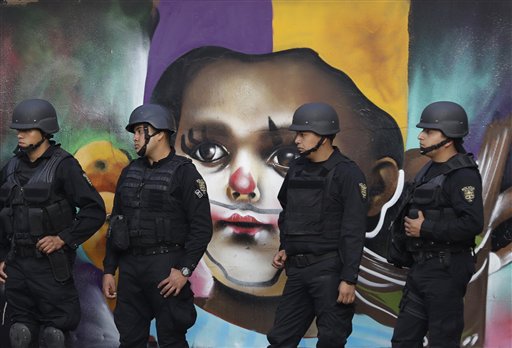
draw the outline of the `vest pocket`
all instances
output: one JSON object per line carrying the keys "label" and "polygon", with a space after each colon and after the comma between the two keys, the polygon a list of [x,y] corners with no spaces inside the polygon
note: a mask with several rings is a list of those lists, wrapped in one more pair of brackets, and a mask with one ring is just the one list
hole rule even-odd
{"label": "vest pocket", "polygon": [[286,212],[286,234],[291,235],[318,235],[322,234],[322,222],[323,192],[324,180],[301,180],[297,179],[290,182],[290,186],[288,190]]}
{"label": "vest pocket", "polygon": [[322,224],[320,220],[318,215],[314,214],[302,214],[287,214],[286,231],[286,235],[318,235],[322,234]]}
{"label": "vest pocket", "polygon": [[39,237],[46,233],[44,226],[44,213],[42,208],[29,208],[28,211],[29,218],[30,234],[34,237]]}

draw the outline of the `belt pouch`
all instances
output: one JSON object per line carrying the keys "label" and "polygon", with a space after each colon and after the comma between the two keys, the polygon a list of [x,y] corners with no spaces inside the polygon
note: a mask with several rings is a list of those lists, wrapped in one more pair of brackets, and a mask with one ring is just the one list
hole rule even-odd
{"label": "belt pouch", "polygon": [[117,215],[112,217],[110,223],[108,234],[108,236],[111,240],[112,246],[119,250],[128,250],[130,243],[130,238],[128,228],[127,219],[122,215]]}

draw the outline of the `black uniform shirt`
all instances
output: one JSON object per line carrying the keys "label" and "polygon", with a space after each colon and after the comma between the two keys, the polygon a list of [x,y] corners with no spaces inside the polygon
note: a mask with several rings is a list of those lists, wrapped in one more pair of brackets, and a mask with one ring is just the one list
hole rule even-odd
{"label": "black uniform shirt", "polygon": [[[198,181],[203,179],[195,167],[191,162],[178,167],[174,175],[169,192],[178,200],[181,201],[190,227],[184,246],[185,250],[185,254],[183,258],[179,263],[181,267],[185,266],[193,270],[197,265],[205,251],[208,244],[212,236],[212,224],[208,194],[197,195],[198,185]],[[118,266],[120,254],[110,246],[110,244],[107,240],[107,250],[104,262],[104,273],[110,274],[114,274]],[[119,193],[123,183],[128,166],[123,171],[118,181],[112,215],[123,215],[121,197]],[[149,168],[155,168],[173,160],[175,154],[174,149],[167,157],[151,165],[146,158],[143,164]]]}
{"label": "black uniform shirt", "polygon": [[[343,268],[341,272],[340,279],[356,284],[363,249],[366,229],[367,201],[367,192],[364,175],[355,162],[343,161],[334,168],[334,173],[330,187],[331,195],[337,203],[339,212],[342,216],[342,221],[339,238],[337,245],[329,241],[313,243],[298,241],[284,234],[284,230],[287,199],[288,174],[285,178],[279,193],[278,198],[283,208],[279,218],[280,236],[281,244],[280,249],[284,249],[288,255],[305,254],[311,253],[320,254],[338,250],[342,258]],[[318,163],[308,162],[302,173],[304,175],[317,173],[328,161],[332,161],[335,156],[342,156],[336,147],[333,153],[327,161]]]}
{"label": "black uniform shirt", "polygon": [[[105,220],[105,208],[103,200],[84,173],[80,165],[76,159],[72,157],[67,157],[61,161],[56,170],[54,182],[52,186],[57,192],[63,196],[70,202],[72,207],[79,208],[76,217],[71,226],[61,231],[58,235],[70,248],[75,249],[89,238],[101,227]],[[25,185],[45,159],[50,158],[58,145],[52,144],[43,155],[32,163],[24,152],[18,152],[16,156],[20,157],[20,162],[15,173],[21,185]],[[0,260],[4,260],[10,248],[9,242],[3,232],[0,241]],[[0,177],[0,186],[4,184],[7,179],[6,176],[7,164],[2,170]],[[0,204],[0,210],[4,207]]]}
{"label": "black uniform shirt", "polygon": [[[483,213],[482,188],[482,183],[480,175],[476,168],[462,168],[449,173],[446,177],[442,185],[443,194],[454,210],[457,217],[456,219],[434,221],[426,219],[421,226],[420,236],[425,239],[437,242],[462,242],[473,240],[475,236],[482,232],[484,220]],[[433,163],[426,174],[427,178],[435,176],[443,170],[443,163]]]}

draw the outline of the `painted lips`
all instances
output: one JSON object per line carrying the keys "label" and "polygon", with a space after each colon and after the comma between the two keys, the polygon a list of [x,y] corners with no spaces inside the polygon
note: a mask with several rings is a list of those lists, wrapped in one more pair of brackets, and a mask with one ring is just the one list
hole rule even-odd
{"label": "painted lips", "polygon": [[258,220],[251,216],[242,216],[235,213],[230,216],[229,218],[221,220],[220,222],[230,227],[235,234],[241,234],[254,235],[260,231],[263,228],[267,227],[268,225],[262,223]]}

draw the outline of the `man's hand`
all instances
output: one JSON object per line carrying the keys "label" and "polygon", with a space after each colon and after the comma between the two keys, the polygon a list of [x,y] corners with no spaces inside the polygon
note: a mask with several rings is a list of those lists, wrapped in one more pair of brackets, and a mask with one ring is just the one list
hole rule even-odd
{"label": "man's hand", "polygon": [[273,259],[272,266],[277,269],[281,269],[284,267],[286,259],[287,259],[287,255],[284,249],[276,253]]}
{"label": "man's hand", "polygon": [[414,219],[410,218],[406,216],[404,219],[404,223],[405,231],[406,235],[410,237],[420,237],[420,233],[422,224],[425,219],[423,214],[422,211],[418,211],[418,218]]}
{"label": "man's hand", "polygon": [[158,288],[161,290],[160,293],[164,298],[166,298],[171,295],[176,296],[180,293],[181,290],[187,282],[188,278],[183,275],[179,269],[172,268],[170,273],[168,277],[163,280],[158,284]]}
{"label": "man's hand", "polygon": [[65,244],[65,242],[58,236],[45,236],[37,242],[36,247],[38,249],[42,252],[46,254],[50,254],[56,251],[61,249]]}
{"label": "man's hand", "polygon": [[355,285],[352,285],[344,281],[341,281],[339,287],[338,286],[339,295],[338,293],[337,303],[350,304],[354,302],[355,298]]}
{"label": "man's hand", "polygon": [[7,278],[7,274],[5,272],[5,262],[3,261],[1,262],[0,263],[0,284],[5,284],[5,282]]}
{"label": "man's hand", "polygon": [[114,275],[110,274],[104,274],[103,276],[102,287],[103,293],[106,298],[111,299],[115,299],[117,295],[116,289],[116,285]]}

